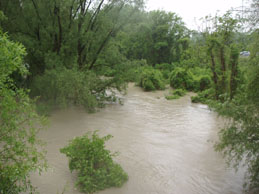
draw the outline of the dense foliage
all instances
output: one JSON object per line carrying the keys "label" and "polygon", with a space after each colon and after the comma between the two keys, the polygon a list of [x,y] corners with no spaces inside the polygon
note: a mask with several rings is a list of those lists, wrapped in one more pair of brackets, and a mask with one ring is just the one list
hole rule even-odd
{"label": "dense foliage", "polygon": [[[40,105],[44,103],[51,107],[56,106],[61,107],[71,105],[79,105],[91,110],[103,105],[108,101],[115,101],[114,90],[120,91],[124,86],[122,76],[118,72],[113,70],[113,68],[119,66],[123,63],[127,62],[118,49],[117,42],[114,40],[117,35],[126,24],[130,24],[135,12],[142,8],[142,0],[131,1],[117,0],[108,1],[100,0],[89,1],[85,0],[81,1],[69,0],[45,1],[30,1],[22,0],[10,2],[9,0],[2,0],[0,4],[0,10],[3,10],[7,17],[7,20],[1,22],[3,29],[9,33],[11,38],[24,44],[27,50],[28,54],[25,58],[26,65],[30,73],[26,79],[23,79],[19,76],[13,75],[16,86],[17,85],[31,89],[31,96],[40,96]],[[104,79],[97,71],[103,68],[108,67],[102,75],[108,76],[112,75],[113,79]],[[111,74],[106,71],[111,69]]]}
{"label": "dense foliage", "polygon": [[165,89],[165,83],[162,75],[161,72],[155,69],[146,67],[144,67],[139,69],[140,73],[139,78],[138,85],[144,89],[146,91],[161,90]]}
{"label": "dense foliage", "polygon": [[[257,53],[253,53],[249,61],[249,66],[247,83],[243,87],[240,92],[238,92],[232,100],[229,99],[223,103],[216,104],[216,110],[222,115],[231,118],[229,125],[225,129],[221,130],[220,135],[220,141],[216,145],[216,150],[223,152],[225,157],[227,157],[230,165],[232,165],[237,168],[242,162],[244,160],[246,165],[248,166],[246,188],[248,192],[254,193],[258,192],[259,188],[259,121],[258,117],[259,113],[259,70],[259,57]],[[259,47],[258,46],[259,35],[257,31],[255,35],[256,44],[254,45],[253,52],[257,52]]]}
{"label": "dense foliage", "polygon": [[207,69],[197,67],[193,68],[176,67],[171,73],[169,77],[169,79],[171,87],[175,88],[179,88],[192,91],[202,91],[209,88],[211,85],[211,81],[210,74]]}
{"label": "dense foliage", "polygon": [[11,75],[15,72],[25,77],[28,73],[23,62],[23,58],[25,55],[25,49],[22,45],[10,41],[6,34],[3,34],[0,28],[0,193],[13,194],[24,192],[34,193],[35,189],[32,185],[30,179],[30,174],[37,171],[41,172],[46,166],[45,155],[41,146],[42,144],[37,137],[38,132],[44,125],[44,118],[38,116],[33,105],[33,103],[28,96],[27,91],[16,87],[13,82]]}
{"label": "dense foliage", "polygon": [[[71,105],[78,106],[82,106],[91,111],[98,107],[102,107],[106,101],[116,101],[115,91],[113,89],[120,91],[124,88],[120,79],[115,77],[108,79],[102,79],[95,74],[95,73],[90,71],[86,72],[79,71],[75,69],[68,69],[64,68],[64,69],[46,71],[44,75],[40,76],[36,76],[33,83],[31,87],[31,96],[40,96],[40,102],[46,102],[50,105],[57,107],[66,107]],[[107,91],[109,88],[109,94]]]}
{"label": "dense foliage", "polygon": [[113,136],[109,135],[101,138],[95,131],[94,133],[85,135],[81,137],[77,137],[71,141],[70,141],[69,145],[59,150],[69,158],[69,167],[71,171],[75,170],[78,174],[78,177],[76,185],[80,188],[81,191],[87,193],[91,193],[111,187],[119,187],[123,185],[128,179],[128,175],[124,172],[120,165],[114,162],[112,158],[116,154],[112,154],[109,150],[105,149],[105,142],[109,140]]}
{"label": "dense foliage", "polygon": [[176,89],[171,92],[171,93],[172,94],[165,97],[168,101],[169,100],[177,99],[185,95],[186,93],[186,91],[185,90],[180,88],[181,89]]}
{"label": "dense foliage", "polygon": [[[258,189],[258,183],[258,93],[258,56],[259,44],[258,28],[258,4],[256,0],[251,0],[251,7],[243,13],[249,22],[251,31],[240,30],[243,21],[229,12],[221,16],[207,17],[203,20],[207,26],[199,32],[188,30],[180,17],[175,13],[160,10],[152,11],[144,11],[144,0],[57,0],[53,1],[23,0],[0,0],[0,24],[4,32],[8,32],[9,37],[0,30],[0,122],[1,126],[0,137],[0,178],[1,192],[11,191],[15,193],[32,189],[29,179],[29,172],[36,170],[43,170],[44,164],[40,162],[44,155],[35,148],[38,143],[36,134],[42,123],[42,118],[35,113],[32,101],[28,96],[38,98],[37,104],[38,109],[45,111],[54,107],[82,106],[91,111],[103,106],[108,102],[113,102],[117,100],[115,94],[124,90],[126,82],[133,81],[146,91],[161,90],[168,84],[174,89],[166,99],[176,99],[184,95],[186,91],[198,92],[192,98],[192,102],[199,102],[208,104],[222,115],[228,117],[230,121],[230,126],[220,132],[220,140],[216,146],[216,150],[221,151],[237,166],[245,158],[248,165],[248,189]],[[251,51],[250,57],[240,57],[240,51]],[[79,184],[86,184],[82,177]],[[14,41],[22,42],[24,47]],[[92,185],[91,193],[96,188]],[[98,185],[98,189],[106,187]]]}

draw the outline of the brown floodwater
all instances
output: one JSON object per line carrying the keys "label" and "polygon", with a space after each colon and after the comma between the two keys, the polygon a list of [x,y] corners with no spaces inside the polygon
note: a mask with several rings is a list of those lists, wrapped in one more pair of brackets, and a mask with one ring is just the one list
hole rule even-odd
{"label": "brown floodwater", "polygon": [[205,105],[191,103],[190,98],[190,94],[177,100],[168,101],[163,96],[169,91],[149,92],[144,92],[139,88],[130,84],[127,95],[123,96],[124,105],[114,104],[110,105],[96,113],[90,114],[81,109],[76,108],[55,112],[50,118],[50,127],[45,131],[41,132],[40,137],[47,142],[47,157],[50,169],[41,175],[36,175],[32,176],[34,184],[42,194],[52,194],[61,193],[65,187],[65,193],[70,194],[79,194],[80,192],[73,186],[76,178],[75,175],[70,173],[66,156],[60,153],[59,149],[67,145],[68,141],[76,136],[80,136],[89,131],[98,130],[100,135],[105,135],[110,134],[114,136],[107,144],[108,148],[113,151],[119,151],[120,155],[115,160],[120,163],[129,176],[129,180],[120,188],[112,188],[99,192],[99,194],[235,194],[242,193],[243,177],[244,173],[242,169],[237,172],[227,167],[221,154],[214,151],[213,145],[217,138],[217,134],[219,130],[223,125],[222,119],[218,118],[216,114],[208,109]]}

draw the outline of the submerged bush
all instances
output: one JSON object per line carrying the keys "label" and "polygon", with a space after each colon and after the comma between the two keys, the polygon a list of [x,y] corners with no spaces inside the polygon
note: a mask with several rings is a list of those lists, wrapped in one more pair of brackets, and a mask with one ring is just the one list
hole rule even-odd
{"label": "submerged bush", "polygon": [[178,99],[186,94],[186,90],[182,89],[175,89],[174,91],[173,89],[172,95],[171,95],[164,97],[168,100]]}
{"label": "submerged bush", "polygon": [[199,93],[195,96],[192,96],[191,99],[192,102],[195,103],[202,103],[206,104],[208,101],[209,100],[213,99],[215,95],[215,93],[214,89],[211,88],[200,92],[197,92]]}
{"label": "submerged bush", "polygon": [[116,154],[112,154],[109,150],[105,149],[105,142],[109,140],[112,136],[110,135],[100,138],[95,131],[91,136],[87,134],[81,137],[77,137],[71,141],[70,141],[69,145],[61,149],[60,152],[66,155],[69,159],[69,167],[71,171],[76,171],[78,174],[78,178],[76,184],[82,192],[91,193],[111,187],[119,187],[123,185],[128,179],[128,175],[124,172],[120,165],[114,162],[112,158]]}
{"label": "submerged bush", "polygon": [[193,68],[187,69],[180,67],[176,67],[171,73],[169,77],[171,87],[176,88],[180,88],[185,89],[191,91],[202,91],[206,89],[210,88],[211,84],[211,79],[209,73],[206,69],[198,68]]}
{"label": "submerged bush", "polygon": [[138,85],[144,89],[146,91],[160,90],[164,90],[165,88],[165,82],[162,75],[160,71],[155,69],[149,68],[145,67],[147,68],[142,68],[140,69],[140,73],[138,83]]}
{"label": "submerged bush", "polygon": [[208,69],[204,68],[195,67],[188,70],[188,73],[191,78],[191,82],[187,84],[188,86],[188,90],[196,91],[202,91],[210,88],[211,86],[211,78],[210,71]]}
{"label": "submerged bush", "polygon": [[106,93],[106,89],[112,90],[112,88],[117,88],[119,91],[120,87],[119,82],[116,82],[116,78],[108,79],[102,79],[96,76],[96,74],[92,72],[82,72],[75,69],[65,69],[57,70],[53,69],[45,72],[44,74],[35,78],[31,87],[31,96],[40,96],[40,102],[43,102],[51,106],[55,105],[60,108],[65,107],[72,105],[77,105],[85,107],[88,110],[93,110],[97,107],[103,106],[106,101],[116,100],[114,93],[111,92],[111,96]]}
{"label": "submerged bush", "polygon": [[186,70],[185,69],[180,67],[176,67],[171,73],[169,77],[170,82],[170,86],[174,88],[179,88],[186,89],[187,87],[187,80],[190,79],[188,75]]}

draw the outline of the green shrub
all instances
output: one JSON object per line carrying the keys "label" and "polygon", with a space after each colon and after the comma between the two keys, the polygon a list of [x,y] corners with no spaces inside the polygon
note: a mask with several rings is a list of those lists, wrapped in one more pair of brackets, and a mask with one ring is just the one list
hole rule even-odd
{"label": "green shrub", "polygon": [[172,65],[167,63],[162,63],[160,64],[156,64],[155,67],[156,69],[163,70],[171,70],[172,69]]}
{"label": "green shrub", "polygon": [[187,84],[189,88],[188,88],[189,90],[198,91],[202,91],[210,88],[211,86],[211,78],[210,71],[208,69],[204,68],[195,67],[188,70],[189,76],[190,77],[191,77],[192,82],[191,82],[188,84]]}
{"label": "green shrub", "polygon": [[173,64],[164,63],[160,64],[156,64],[155,66],[155,69],[161,70],[160,71],[162,74],[164,79],[167,79],[165,80],[169,79],[170,74],[174,66]]}
{"label": "green shrub", "polygon": [[102,79],[92,72],[82,72],[75,69],[64,69],[56,70],[54,69],[46,71],[43,75],[35,77],[31,86],[31,94],[33,97],[40,96],[39,101],[44,103],[49,106],[56,106],[59,108],[67,107],[71,105],[82,106],[86,108],[87,110],[92,111],[97,107],[103,106],[106,101],[115,101],[116,99],[115,95],[112,91],[109,95],[105,92],[108,88],[110,92],[114,88],[121,90],[121,85],[120,81],[116,77],[109,79]]}
{"label": "green shrub", "polygon": [[215,92],[214,89],[211,88],[200,92],[195,96],[193,96],[191,97],[191,101],[194,103],[202,103],[206,104],[208,101],[209,100],[213,99],[215,95],[214,96]]}
{"label": "green shrub", "polygon": [[165,97],[168,101],[169,100],[178,99],[186,94],[186,90],[182,89],[174,89],[176,90],[172,90],[174,91],[170,93],[173,94]]}
{"label": "green shrub", "polygon": [[182,89],[175,89],[173,92],[174,95],[183,96],[186,94],[186,90]]}
{"label": "green shrub", "polygon": [[45,102],[49,104],[55,105],[59,107],[66,107],[70,105],[82,105],[87,109],[91,110],[98,106],[98,102],[96,98],[91,91],[91,82],[97,81],[95,75],[90,73],[86,74],[73,69],[72,70],[66,69],[60,70],[52,70],[46,71],[44,75],[40,76],[37,76],[34,80],[31,88],[31,92],[32,96],[40,96],[40,100]]}
{"label": "green shrub", "polygon": [[111,187],[119,187],[123,185],[128,179],[128,175],[124,172],[120,165],[114,162],[112,158],[117,154],[112,154],[109,150],[105,149],[105,142],[109,140],[112,136],[110,135],[100,138],[95,131],[91,136],[87,134],[81,137],[77,137],[71,141],[70,141],[69,145],[61,149],[60,152],[66,155],[69,159],[69,167],[71,172],[75,170],[78,174],[78,178],[76,184],[82,192],[91,193]]}
{"label": "green shrub", "polygon": [[165,82],[161,73],[159,70],[154,69],[147,67],[140,69],[140,73],[138,83],[138,85],[144,89],[146,91],[160,90],[164,90],[165,88]]}
{"label": "green shrub", "polygon": [[165,96],[166,99],[169,100],[179,99],[181,96],[177,95],[168,95],[170,96]]}
{"label": "green shrub", "polygon": [[199,82],[199,87],[200,91],[202,91],[208,89],[211,85],[211,79],[209,75],[204,75],[200,77]]}
{"label": "green shrub", "polygon": [[180,67],[176,67],[171,73],[169,77],[171,87],[175,88],[179,88],[186,89],[190,91],[202,91],[206,89],[210,88],[211,84],[211,79],[209,73],[207,69],[197,68],[193,68],[187,69]]}
{"label": "green shrub", "polygon": [[146,66],[147,64],[146,60],[134,60],[132,61],[128,61],[121,65],[120,67],[117,71],[122,77],[124,81],[129,82],[138,82],[139,78],[143,68],[143,66]]}
{"label": "green shrub", "polygon": [[187,87],[187,80],[190,79],[188,74],[186,70],[186,69],[180,67],[176,67],[171,73],[169,77],[170,82],[170,86],[174,88],[179,88],[186,89]]}

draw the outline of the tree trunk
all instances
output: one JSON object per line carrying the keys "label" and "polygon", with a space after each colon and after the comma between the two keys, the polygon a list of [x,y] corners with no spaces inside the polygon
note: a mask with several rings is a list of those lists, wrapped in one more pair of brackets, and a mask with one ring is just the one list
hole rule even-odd
{"label": "tree trunk", "polygon": [[216,71],[216,67],[215,58],[213,54],[213,50],[211,48],[210,53],[211,61],[212,65],[211,68],[213,75],[213,80],[215,87],[215,97],[217,101],[219,96],[218,85],[218,79]]}
{"label": "tree trunk", "polygon": [[238,58],[239,54],[237,50],[232,49],[231,52],[231,60],[230,58],[231,64],[231,68],[230,85],[230,99],[233,99],[234,96],[237,88],[237,83],[238,67]]}
{"label": "tree trunk", "polygon": [[220,89],[222,94],[226,92],[226,69],[225,58],[224,51],[224,47],[223,45],[220,49],[220,57],[221,65],[222,77],[220,83],[221,81],[220,85]]}

